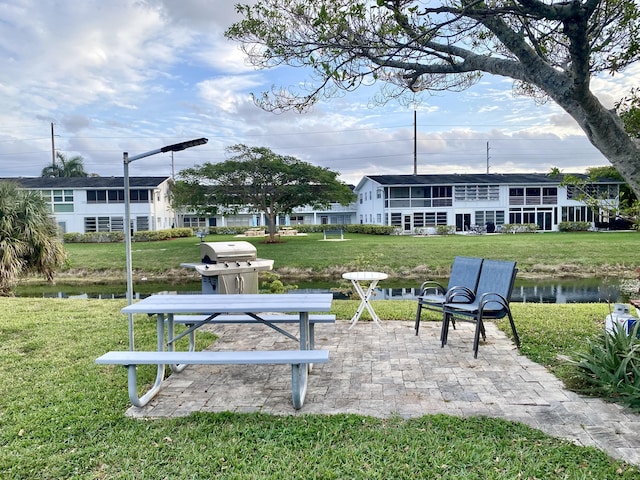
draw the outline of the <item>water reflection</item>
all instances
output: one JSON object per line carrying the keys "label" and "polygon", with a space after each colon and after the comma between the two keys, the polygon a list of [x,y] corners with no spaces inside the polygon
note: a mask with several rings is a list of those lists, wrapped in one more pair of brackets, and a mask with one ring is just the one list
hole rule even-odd
{"label": "water reflection", "polygon": [[[516,284],[511,298],[511,302],[538,303],[591,303],[624,302],[629,301],[616,280],[605,283],[591,280],[577,280],[575,281],[528,283]],[[102,299],[126,299],[126,293],[117,287],[110,290],[104,287],[95,286],[91,289],[76,286],[71,288],[52,291],[35,290],[18,292],[18,296],[29,297],[62,298],[77,299],[85,298]],[[201,293],[200,283],[168,287],[162,284],[146,285],[144,289],[134,292],[134,298],[139,299],[155,293]],[[374,300],[415,300],[418,293],[418,287],[398,287],[396,288],[377,288]],[[335,299],[349,299],[344,293],[335,291],[336,284],[326,283],[322,284],[307,284],[289,293],[333,293]]]}
{"label": "water reflection", "polygon": [[[511,297],[511,302],[528,303],[555,303],[559,304],[570,303],[605,303],[624,302],[628,300],[627,296],[622,292],[619,282],[615,281],[608,283],[599,283],[589,280],[570,282],[530,284],[516,284]],[[375,290],[375,300],[415,300],[419,292],[419,288],[380,288]],[[301,292],[327,292],[331,289],[322,289],[306,288],[297,290]],[[347,298],[344,294],[334,293],[335,298]]]}

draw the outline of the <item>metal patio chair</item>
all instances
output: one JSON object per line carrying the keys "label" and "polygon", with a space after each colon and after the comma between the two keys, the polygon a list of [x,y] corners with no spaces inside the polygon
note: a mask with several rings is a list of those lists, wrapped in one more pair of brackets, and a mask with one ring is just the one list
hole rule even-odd
{"label": "metal patio chair", "polygon": [[475,294],[472,300],[464,303],[455,300],[456,290],[455,288],[449,290],[443,308],[443,321],[441,333],[441,344],[443,348],[446,344],[448,339],[448,332],[450,323],[455,327],[455,320],[468,321],[476,323],[473,350],[474,348],[474,358],[477,358],[480,334],[486,342],[486,334],[483,322],[484,319],[500,319],[508,315],[514,339],[518,349],[521,345],[510,308],[510,298],[517,272],[516,262],[484,259]]}
{"label": "metal patio chair", "polygon": [[456,256],[452,265],[448,286],[446,288],[440,283],[433,280],[429,280],[422,283],[418,297],[418,304],[415,323],[415,329],[416,335],[418,335],[421,318],[422,309],[432,310],[442,312],[442,308],[448,291],[456,286],[456,297],[450,300],[454,302],[457,301],[470,302],[474,297],[475,291],[477,286],[483,260],[482,258]]}

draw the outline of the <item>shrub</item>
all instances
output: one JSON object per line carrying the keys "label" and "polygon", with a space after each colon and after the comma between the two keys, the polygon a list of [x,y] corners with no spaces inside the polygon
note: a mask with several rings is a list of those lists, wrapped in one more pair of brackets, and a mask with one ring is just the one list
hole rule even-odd
{"label": "shrub", "polygon": [[[343,226],[344,231],[350,233],[354,233],[374,235],[391,235],[394,231],[395,227],[391,226],[370,224],[351,224]],[[326,226],[325,224],[323,230],[327,228],[335,229],[334,226]]]}
{"label": "shrub", "polygon": [[450,235],[455,233],[456,226],[452,225],[439,225],[436,227],[436,231],[438,235]]}
{"label": "shrub", "polygon": [[124,232],[96,232],[84,233],[72,232],[63,234],[63,241],[66,243],[116,243],[124,241]]}
{"label": "shrub", "polygon": [[564,221],[559,224],[559,231],[568,232],[589,231],[592,225],[588,222],[576,221],[571,222],[567,221]]}
{"label": "shrub", "polygon": [[629,335],[625,332],[623,325],[614,323],[612,332],[606,331],[594,338],[587,340],[586,351],[575,353],[573,358],[569,359],[569,363],[578,369],[578,377],[585,385],[583,392],[591,394],[601,396],[609,400],[619,402],[635,410],[640,410],[640,341],[638,337],[640,322],[636,322]]}
{"label": "shrub", "polygon": [[536,223],[529,223],[527,224],[503,224],[501,227],[501,233],[534,233],[538,231],[539,227]]}

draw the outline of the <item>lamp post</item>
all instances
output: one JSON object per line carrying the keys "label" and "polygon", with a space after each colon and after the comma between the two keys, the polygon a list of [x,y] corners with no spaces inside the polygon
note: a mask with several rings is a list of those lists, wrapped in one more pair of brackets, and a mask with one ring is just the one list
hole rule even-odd
{"label": "lamp post", "polygon": [[[133,284],[132,265],[131,250],[132,234],[131,230],[130,197],[129,164],[134,161],[150,156],[161,153],[181,151],[193,147],[208,143],[208,138],[200,138],[180,143],[166,146],[150,151],[130,157],[127,152],[123,152],[124,175],[125,225],[126,270],[127,278],[127,304],[131,306],[133,299]],[[129,349],[134,350],[133,319],[133,315],[128,313],[129,327]]]}

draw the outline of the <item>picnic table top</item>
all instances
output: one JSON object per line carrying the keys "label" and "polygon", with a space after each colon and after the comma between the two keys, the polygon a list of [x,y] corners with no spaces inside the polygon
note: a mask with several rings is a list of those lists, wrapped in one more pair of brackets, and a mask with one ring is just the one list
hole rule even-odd
{"label": "picnic table top", "polygon": [[333,298],[332,293],[303,294],[292,293],[288,294],[231,294],[227,295],[217,294],[158,294],[147,297],[140,301],[122,308],[122,313],[227,313],[268,312],[325,312],[330,311]]}

